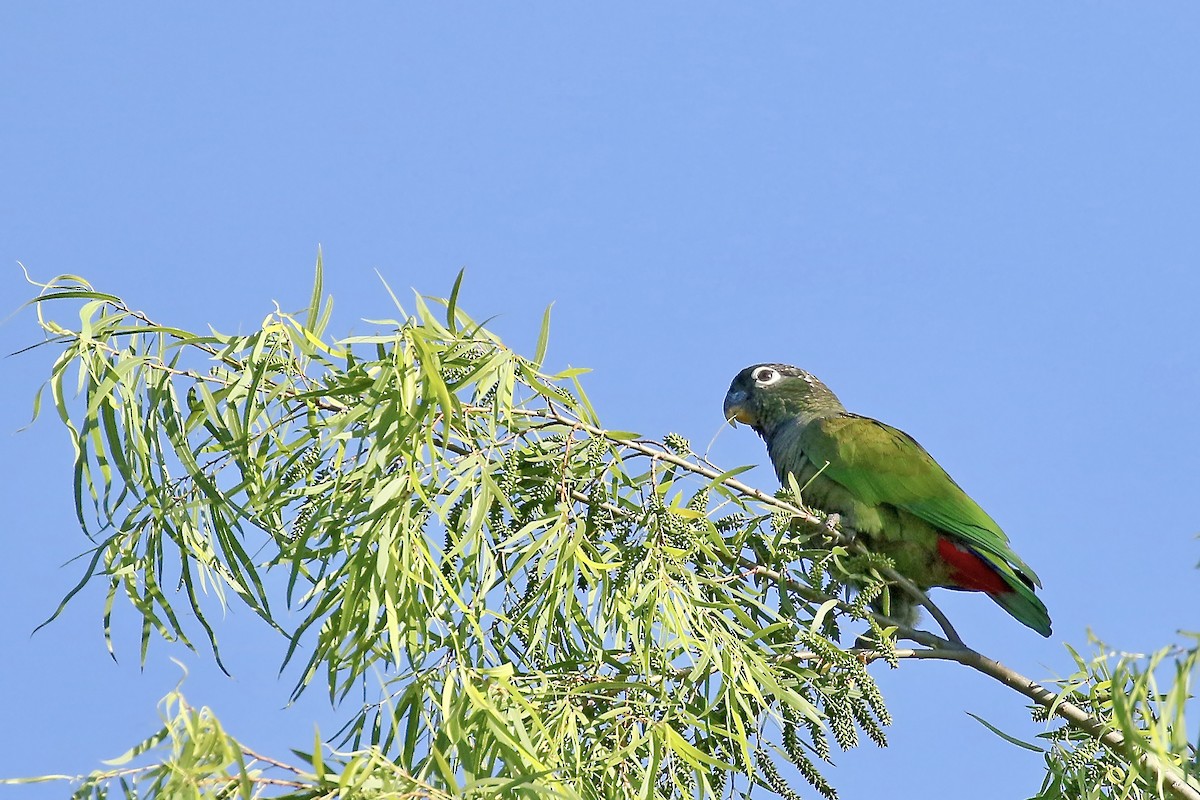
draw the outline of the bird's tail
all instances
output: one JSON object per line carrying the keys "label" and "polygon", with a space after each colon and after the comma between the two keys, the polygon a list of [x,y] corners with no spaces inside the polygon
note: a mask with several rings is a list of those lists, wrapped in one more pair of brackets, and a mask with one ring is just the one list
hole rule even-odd
{"label": "bird's tail", "polygon": [[1015,576],[1013,580],[1008,580],[1009,575],[1002,574],[1010,591],[988,592],[990,597],[1016,619],[1045,637],[1049,637],[1052,632],[1051,621],[1046,607],[1029,586]]}
{"label": "bird's tail", "polygon": [[1016,619],[1047,638],[1051,635],[1051,622],[1046,607],[1034,593],[1034,581],[999,555],[985,550],[978,550],[944,536],[938,539],[938,552],[951,569],[953,583],[950,588],[984,592]]}

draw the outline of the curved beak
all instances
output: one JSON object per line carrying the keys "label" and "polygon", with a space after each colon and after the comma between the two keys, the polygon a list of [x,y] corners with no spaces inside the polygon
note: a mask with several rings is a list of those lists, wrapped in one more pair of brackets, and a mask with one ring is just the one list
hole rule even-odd
{"label": "curved beak", "polygon": [[752,424],[753,418],[744,404],[748,398],[748,393],[744,390],[731,388],[724,398],[723,409],[725,418],[732,426],[736,427],[736,422],[741,422],[745,424]]}

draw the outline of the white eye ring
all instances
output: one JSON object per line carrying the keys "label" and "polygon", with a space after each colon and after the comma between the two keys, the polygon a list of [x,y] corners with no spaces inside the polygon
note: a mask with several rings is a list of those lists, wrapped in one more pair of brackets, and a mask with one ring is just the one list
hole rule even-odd
{"label": "white eye ring", "polygon": [[781,375],[778,371],[769,367],[761,367],[753,373],[753,377],[756,383],[761,386],[771,385],[779,380]]}

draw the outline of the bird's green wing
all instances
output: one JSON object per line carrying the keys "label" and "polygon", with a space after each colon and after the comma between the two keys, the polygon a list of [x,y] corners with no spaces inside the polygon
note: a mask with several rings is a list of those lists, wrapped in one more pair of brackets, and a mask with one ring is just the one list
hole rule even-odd
{"label": "bird's green wing", "polygon": [[893,505],[919,517],[966,544],[993,563],[1005,562],[1039,587],[1040,579],[1009,547],[1007,537],[994,520],[964,492],[918,442],[900,430],[866,417],[844,413],[811,422],[801,434],[800,445],[810,460],[817,466],[829,462],[822,474],[843,486],[865,503]]}

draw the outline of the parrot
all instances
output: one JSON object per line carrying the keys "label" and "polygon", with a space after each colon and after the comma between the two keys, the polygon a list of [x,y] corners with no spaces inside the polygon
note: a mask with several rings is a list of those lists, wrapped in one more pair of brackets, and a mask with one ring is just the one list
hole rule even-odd
{"label": "parrot", "polygon": [[[794,480],[805,505],[839,517],[870,550],[891,557],[897,571],[924,591],[934,587],[983,592],[1017,620],[1047,638],[1052,632],[1048,609],[1033,591],[1042,584],[1035,572],[1014,553],[1003,530],[910,435],[874,419],[848,412],[827,385],[808,372],[787,364],[761,363],[742,369],[733,380],[722,404],[726,421],[748,425],[763,439],[776,475],[786,488]],[[892,592],[891,615],[911,626],[918,616],[915,600]]]}

